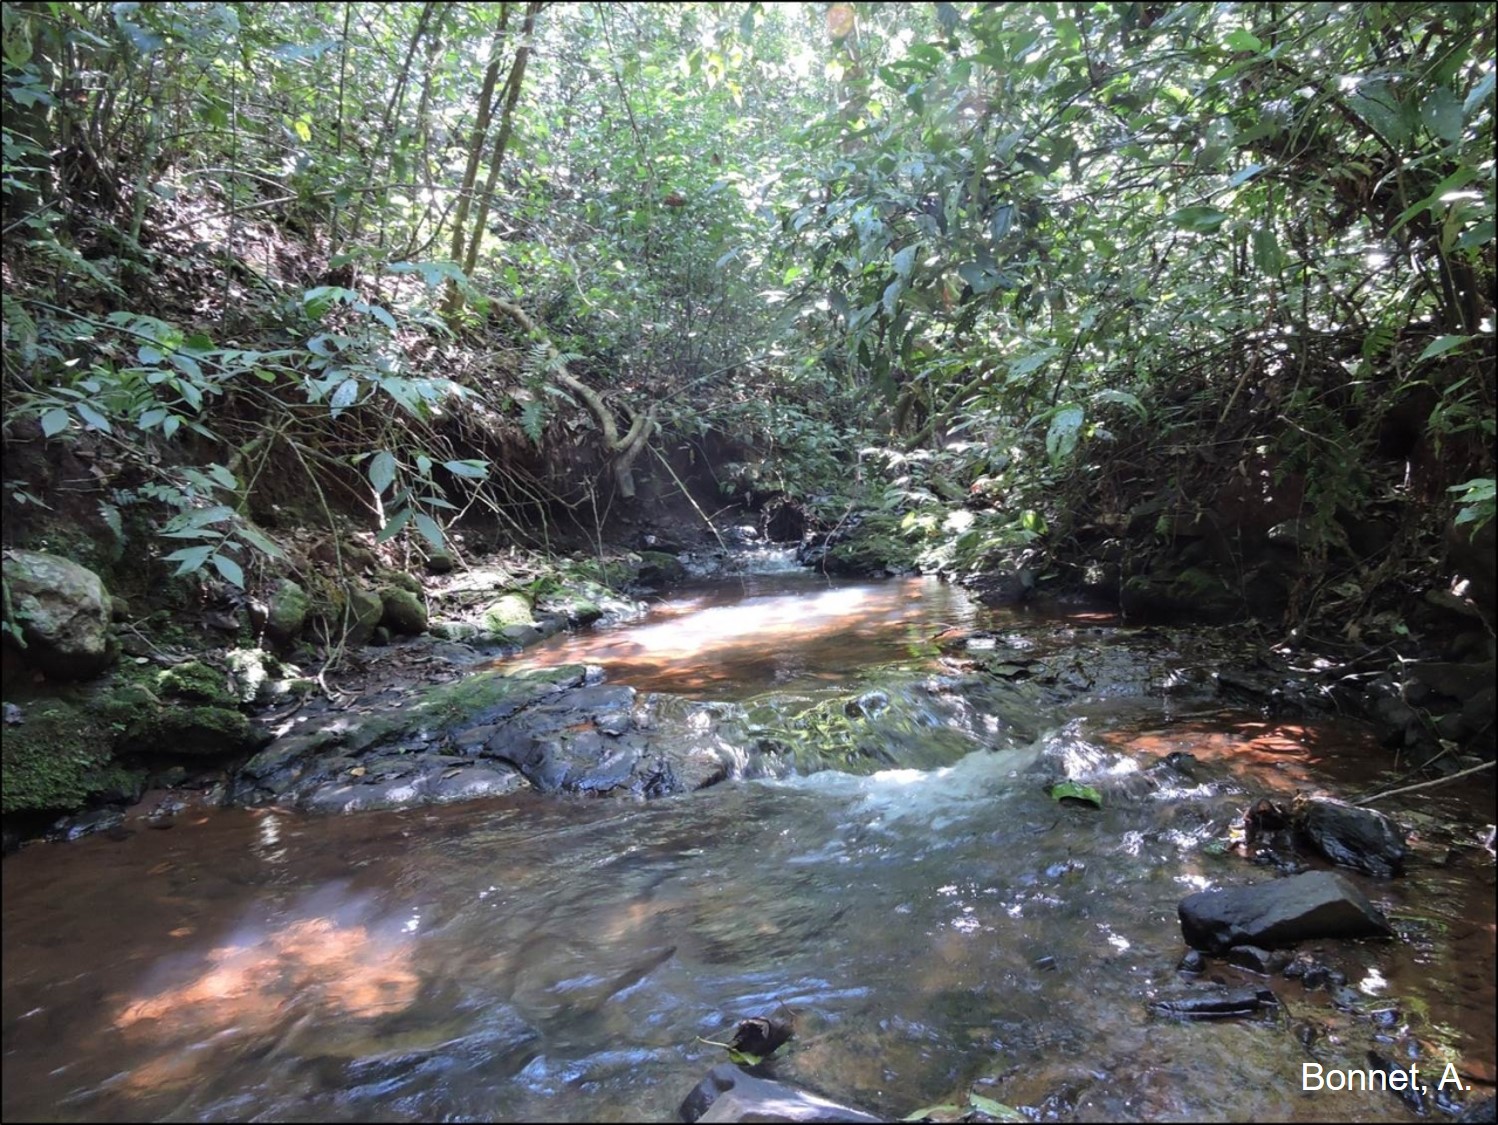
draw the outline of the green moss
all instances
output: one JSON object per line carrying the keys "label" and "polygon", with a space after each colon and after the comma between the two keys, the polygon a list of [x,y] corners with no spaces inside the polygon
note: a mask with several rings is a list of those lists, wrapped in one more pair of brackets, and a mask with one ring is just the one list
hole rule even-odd
{"label": "green moss", "polygon": [[233,701],[228,694],[226,677],[222,672],[198,661],[189,661],[161,671],[156,678],[157,693],[163,696],[222,705],[232,705]]}
{"label": "green moss", "polygon": [[7,813],[23,810],[75,810],[96,793],[110,790],[119,780],[115,773],[114,746],[124,728],[138,717],[139,705],[103,693],[64,699],[50,699],[25,706],[21,723],[7,728],[3,741],[3,772],[0,776],[0,809]]}
{"label": "green moss", "polygon": [[253,738],[252,727],[247,717],[237,711],[217,706],[166,707],[132,725],[121,747],[133,753],[209,756],[234,754],[248,748]]}
{"label": "green moss", "polygon": [[519,625],[534,627],[531,602],[523,594],[513,592],[505,594],[485,607],[481,615],[482,626],[491,632],[499,634],[508,626]]}

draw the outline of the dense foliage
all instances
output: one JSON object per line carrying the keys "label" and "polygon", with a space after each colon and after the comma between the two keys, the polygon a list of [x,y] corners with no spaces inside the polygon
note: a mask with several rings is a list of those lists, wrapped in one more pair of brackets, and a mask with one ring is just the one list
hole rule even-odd
{"label": "dense foliage", "polygon": [[[1494,26],[1488,6],[1463,3],[628,4],[428,3],[11,3],[4,6],[5,405],[10,440],[101,443],[116,467],[95,498],[116,535],[141,513],[180,570],[245,584],[247,564],[274,557],[275,509],[311,494],[322,511],[359,510],[384,540],[415,535],[436,547],[459,509],[476,502],[521,536],[558,519],[595,523],[632,496],[634,472],[702,456],[733,498],[787,493],[830,522],[855,503],[885,510],[929,563],[977,569],[1027,544],[1088,549],[1140,532],[1166,538],[1210,510],[1237,527],[1250,503],[1269,525],[1294,522],[1307,565],[1325,562],[1369,512],[1399,509],[1397,541],[1327,594],[1312,580],[1288,614],[1349,603],[1402,572],[1453,516],[1469,529],[1493,518]],[[47,503],[17,471],[5,481],[8,514]]]}

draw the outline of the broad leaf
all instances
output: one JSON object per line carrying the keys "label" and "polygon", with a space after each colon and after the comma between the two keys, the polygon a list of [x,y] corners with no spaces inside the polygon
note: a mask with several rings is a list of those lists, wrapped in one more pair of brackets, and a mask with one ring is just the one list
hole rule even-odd
{"label": "broad leaf", "polygon": [[393,455],[383,450],[376,454],[369,464],[367,471],[368,479],[376,494],[383,494],[394,481],[397,469],[397,462]]}

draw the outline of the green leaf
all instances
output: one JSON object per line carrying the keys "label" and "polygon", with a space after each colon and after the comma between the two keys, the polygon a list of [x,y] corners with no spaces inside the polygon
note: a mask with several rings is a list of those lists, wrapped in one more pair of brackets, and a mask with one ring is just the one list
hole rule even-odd
{"label": "green leaf", "polygon": [[1059,802],[1069,800],[1089,804],[1101,810],[1103,803],[1102,795],[1097,789],[1079,782],[1064,780],[1053,785],[1049,791],[1049,795],[1053,801]]}
{"label": "green leaf", "polygon": [[1200,233],[1215,233],[1230,217],[1227,213],[1211,206],[1199,205],[1180,208],[1170,214],[1169,219],[1174,225]]}
{"label": "green leaf", "polygon": [[1246,29],[1236,29],[1226,35],[1223,41],[1227,48],[1236,52],[1260,52],[1263,48],[1263,42]]}
{"label": "green leaf", "polygon": [[1094,402],[1110,402],[1124,405],[1138,414],[1142,420],[1147,416],[1147,409],[1137,396],[1129,392],[1115,389],[1108,388],[1095,393],[1092,397]]}
{"label": "green leaf", "polygon": [[1417,362],[1444,354],[1462,346],[1475,337],[1464,335],[1442,335],[1425,347],[1417,358]]}
{"label": "green leaf", "polygon": [[50,438],[63,431],[68,427],[70,419],[67,410],[61,407],[54,407],[43,413],[40,419],[41,428],[45,437]]}
{"label": "green leaf", "polygon": [[213,505],[185,513],[173,520],[174,530],[204,527],[215,523],[233,519],[235,515],[234,509],[225,505]]}
{"label": "green leaf", "polygon": [[336,389],[329,403],[331,412],[336,415],[356,402],[359,392],[359,381],[355,378],[347,378]]}
{"label": "green leaf", "polygon": [[1028,1122],[1029,1118],[1015,1108],[975,1093],[970,1093],[968,1097],[969,1104],[976,1110],[999,1121],[1006,1122]]}
{"label": "green leaf", "polygon": [[261,552],[269,557],[276,559],[286,559],[286,554],[280,546],[253,526],[246,523],[236,527],[235,533]]}
{"label": "green leaf", "polygon": [[430,544],[439,550],[446,551],[447,547],[445,537],[441,528],[431,517],[423,513],[416,513],[413,518],[417,529]]}
{"label": "green leaf", "polygon": [[893,258],[893,266],[898,276],[905,281],[909,280],[918,249],[918,243],[904,248],[895,254]]}
{"label": "green leaf", "polygon": [[174,577],[194,572],[200,569],[214,553],[216,549],[215,545],[201,546],[181,549],[173,552],[163,557],[163,561],[174,561],[179,563],[179,567],[175,573]]}
{"label": "green leaf", "polygon": [[211,558],[212,565],[224,579],[240,589],[244,588],[245,584],[244,575],[241,567],[236,561],[222,554],[214,554]]}
{"label": "green leaf", "polygon": [[232,491],[238,489],[239,483],[233,472],[221,464],[215,462],[206,467],[206,471],[211,479],[222,488]]}
{"label": "green leaf", "polygon": [[1053,417],[1046,438],[1047,453],[1053,465],[1058,465],[1071,455],[1077,446],[1085,414],[1083,407],[1073,404],[1060,409]]}
{"label": "green leaf", "polygon": [[398,326],[396,320],[390,312],[381,306],[375,305],[369,308],[370,315],[387,327],[392,332],[398,331]]}
{"label": "green leaf", "polygon": [[95,428],[107,432],[113,432],[110,424],[106,418],[93,406],[86,402],[81,401],[74,403],[74,409],[83,420]]}
{"label": "green leaf", "polygon": [[948,1103],[924,1107],[913,1112],[900,1120],[904,1122],[921,1122],[938,1115],[953,1117],[960,1116],[964,1108],[954,1103]]}
{"label": "green leaf", "polygon": [[383,528],[376,534],[376,543],[386,542],[400,533],[411,520],[413,514],[410,508],[403,508],[390,517]]}
{"label": "green leaf", "polygon": [[1445,141],[1454,142],[1461,138],[1463,126],[1463,106],[1453,92],[1445,87],[1438,87],[1422,102],[1420,112],[1421,121],[1431,133]]}
{"label": "green leaf", "polygon": [[1235,188],[1246,182],[1265,169],[1263,164],[1249,164],[1231,176],[1228,185]]}
{"label": "green leaf", "polygon": [[393,455],[387,451],[382,450],[375,455],[367,469],[367,476],[376,494],[383,494],[394,481],[397,470],[397,462]]}
{"label": "green leaf", "polygon": [[488,475],[488,462],[480,460],[469,459],[467,460],[455,460],[444,462],[444,466],[448,471],[457,476],[476,479],[485,479]]}

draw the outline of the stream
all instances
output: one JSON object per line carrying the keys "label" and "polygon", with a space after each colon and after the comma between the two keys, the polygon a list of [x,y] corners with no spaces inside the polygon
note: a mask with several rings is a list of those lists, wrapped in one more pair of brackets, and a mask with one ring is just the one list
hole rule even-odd
{"label": "stream", "polygon": [[[923,579],[837,583],[785,569],[683,587],[635,624],[556,638],[527,652],[517,665],[599,663],[609,682],[692,698],[809,707],[951,672],[943,635],[979,633],[962,653],[1026,652],[997,675],[1070,685],[1068,695],[1036,693],[1033,713],[994,719],[984,696],[969,698],[960,736],[968,741],[946,766],[770,775],[649,801],[516,795],[444,806],[320,818],[266,808],[204,811],[163,830],[30,847],[3,862],[3,1116],[5,1120],[670,1121],[739,1019],[793,1011],[797,1035],[769,1064],[774,1076],[892,1119],[975,1092],[1049,1120],[1418,1120],[1394,1093],[1302,1093],[1302,1063],[1363,1068],[1370,1047],[1434,1080],[1450,1060],[1479,1097],[1494,1080],[1494,880],[1491,854],[1477,842],[1494,809],[1491,781],[1429,790],[1379,805],[1412,828],[1410,874],[1388,882],[1348,874],[1396,926],[1397,942],[1311,942],[1309,952],[1345,974],[1358,1002],[1214,962],[1205,980],[1182,977],[1178,900],[1197,890],[1270,877],[1216,847],[1234,813],[1264,794],[1286,800],[1299,788],[1347,794],[1369,789],[1397,764],[1353,722],[1276,719],[1224,706],[1210,682],[1214,656],[1189,635],[1126,628],[1102,612],[984,611],[954,587]],[[1272,987],[1282,1003],[1264,1018],[1188,1024],[1151,1015],[1150,1001],[1209,988],[1213,975],[1233,986]],[[1041,780],[1047,769],[1089,781],[1107,796],[1102,809],[1052,803]],[[911,744],[953,724],[954,707],[900,711]],[[1176,750],[1201,763],[1193,781],[1151,769]]]}

